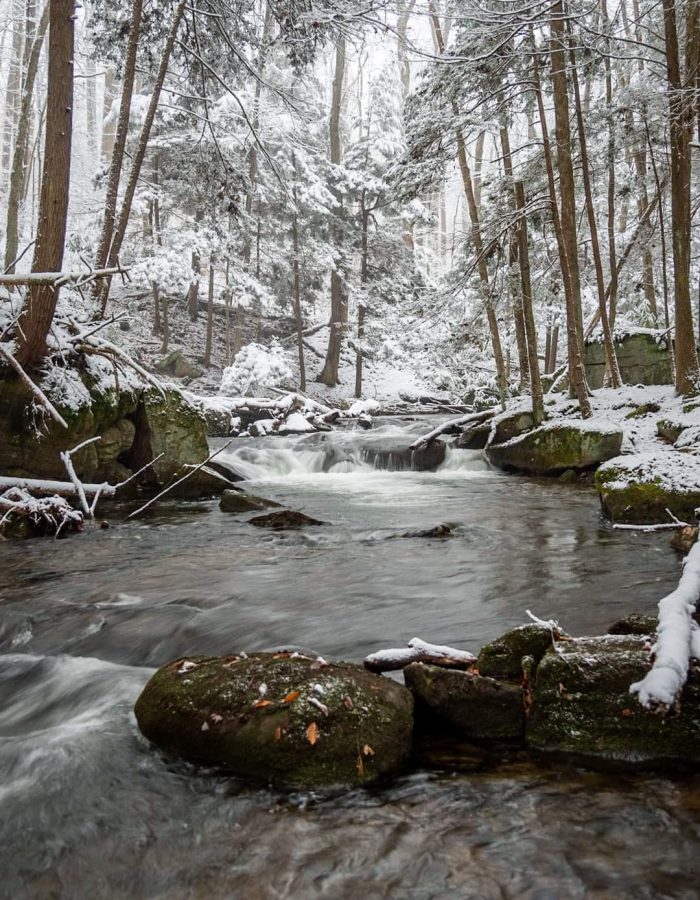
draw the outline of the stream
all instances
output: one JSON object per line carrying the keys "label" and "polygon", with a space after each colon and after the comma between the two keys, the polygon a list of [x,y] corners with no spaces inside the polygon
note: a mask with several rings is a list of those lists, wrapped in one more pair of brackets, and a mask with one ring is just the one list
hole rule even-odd
{"label": "stream", "polygon": [[[212,502],[163,502],[132,521],[105,507],[111,525],[58,541],[38,540],[0,545],[0,898],[338,898],[440,900],[471,898],[698,898],[700,874],[700,780],[694,776],[602,774],[566,766],[538,766],[516,755],[500,763],[446,754],[439,763],[419,765],[388,787],[327,794],[283,794],[168,758],[139,736],[131,709],[153,668],[181,655],[302,646],[328,657],[355,660],[380,647],[401,646],[413,637],[472,650],[526,619],[528,609],[576,634],[598,633],[627,612],[650,612],[679,579],[679,557],[668,547],[668,535],[615,531],[602,520],[592,487],[508,476],[489,468],[479,451],[452,450],[436,472],[414,471],[404,449],[431,421],[378,421],[373,430],[234,441],[220,459],[247,479],[251,490],[329,523],[321,527],[279,534],[256,528]],[[442,523],[453,525],[455,536],[441,540],[402,535]]]}

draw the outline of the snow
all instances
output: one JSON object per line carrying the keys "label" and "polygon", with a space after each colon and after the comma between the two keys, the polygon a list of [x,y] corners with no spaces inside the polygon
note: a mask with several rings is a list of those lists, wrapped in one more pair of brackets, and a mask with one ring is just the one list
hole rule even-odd
{"label": "snow", "polygon": [[220,390],[223,395],[237,394],[244,395],[250,392],[257,392],[284,384],[292,384],[292,372],[289,365],[286,352],[276,340],[269,348],[253,342],[243,347],[237,355],[232,365],[224,369]]}
{"label": "snow", "polygon": [[624,489],[630,484],[642,482],[647,483],[654,482],[661,488],[670,492],[682,494],[700,491],[700,458],[691,454],[681,453],[670,448],[667,452],[656,452],[635,454],[618,457],[604,464],[600,469],[601,474],[611,471],[618,473],[613,481],[606,481],[606,485],[611,489]]}
{"label": "snow", "polygon": [[677,588],[659,602],[659,623],[657,629],[657,640],[653,649],[654,661],[651,669],[645,678],[630,687],[630,692],[637,695],[641,704],[650,709],[661,707],[667,709],[672,706],[686,682],[691,654],[698,652],[700,642],[695,634],[692,617],[700,596],[700,542],[693,545],[684,562],[683,572]]}

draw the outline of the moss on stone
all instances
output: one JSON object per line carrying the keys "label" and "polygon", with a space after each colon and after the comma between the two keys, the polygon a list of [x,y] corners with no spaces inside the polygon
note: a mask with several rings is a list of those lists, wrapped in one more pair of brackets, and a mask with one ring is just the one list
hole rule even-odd
{"label": "moss on stone", "polygon": [[193,657],[174,661],[158,670],[147,684],[137,702],[135,712],[141,732],[158,746],[193,762],[219,766],[240,775],[288,787],[313,787],[366,784],[398,772],[410,753],[413,722],[412,694],[396,683],[350,663],[326,664],[286,652],[226,657]]}
{"label": "moss on stone", "polygon": [[502,680],[517,682],[521,681],[523,672],[522,661],[524,657],[532,657],[536,665],[552,645],[552,633],[550,629],[533,623],[512,629],[497,639],[483,646],[477,658],[476,667],[481,675]]}
{"label": "moss on stone", "polygon": [[691,670],[689,681],[681,697],[679,712],[664,717],[645,710],[629,692],[630,685],[644,677],[650,666],[649,638],[629,636],[608,636],[596,638],[584,638],[557,645],[557,652],[548,651],[538,667],[531,711],[527,724],[526,739],[530,747],[544,753],[567,755],[586,762],[623,763],[627,765],[650,765],[700,762],[700,673],[695,669]]}
{"label": "moss on stone", "polygon": [[624,458],[621,458],[619,464],[607,465],[595,473],[595,485],[599,492],[604,512],[615,522],[639,524],[651,524],[668,521],[668,509],[674,515],[682,520],[694,520],[694,511],[700,504],[700,489],[689,488],[684,490],[672,489],[665,483],[659,474],[635,472],[625,465]]}
{"label": "moss on stone", "polygon": [[485,452],[490,462],[501,468],[536,474],[558,474],[568,469],[585,470],[613,458],[619,454],[623,437],[622,430],[613,430],[606,426],[596,430],[588,423],[581,425],[567,420],[531,430],[503,444],[490,443]]}

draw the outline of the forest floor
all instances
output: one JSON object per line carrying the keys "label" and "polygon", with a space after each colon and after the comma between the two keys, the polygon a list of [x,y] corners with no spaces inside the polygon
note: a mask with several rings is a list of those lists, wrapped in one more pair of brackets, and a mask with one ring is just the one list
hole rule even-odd
{"label": "forest floor", "polygon": [[[206,308],[201,304],[198,319],[191,321],[184,298],[171,299],[169,305],[169,335],[168,354],[180,349],[187,360],[203,369],[199,377],[180,382],[191,391],[205,396],[218,394],[227,360],[226,331],[226,312],[223,306],[215,306],[211,366],[203,368],[207,326]],[[105,330],[105,335],[150,370],[156,372],[158,363],[165,355],[162,350],[162,338],[153,333],[153,300],[151,294],[144,291],[116,288],[109,311],[116,315],[127,314]],[[417,399],[422,396],[441,397],[446,403],[455,399],[438,391],[431,385],[429,376],[418,374],[420,362],[404,356],[394,359],[364,360],[362,397],[390,403],[405,399]],[[328,326],[305,338],[305,359],[307,378],[307,394],[321,402],[354,401],[356,353],[344,343],[341,354],[338,386],[329,389],[315,380],[322,367],[328,340]],[[286,360],[293,375],[292,384],[280,386],[294,390],[298,384],[299,369],[294,321],[291,317],[279,316],[254,317],[247,316],[242,328],[242,341],[244,345],[254,341],[267,345],[276,338],[285,352]]]}

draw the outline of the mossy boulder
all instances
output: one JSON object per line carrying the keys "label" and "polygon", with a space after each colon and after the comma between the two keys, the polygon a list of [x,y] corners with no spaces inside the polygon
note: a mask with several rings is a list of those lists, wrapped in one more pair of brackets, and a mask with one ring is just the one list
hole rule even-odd
{"label": "mossy boulder", "polygon": [[640,636],[611,636],[584,638],[558,644],[555,652],[549,650],[538,667],[526,735],[528,745],[539,752],[570,757],[577,761],[632,766],[652,766],[678,763],[697,764],[700,760],[700,672],[693,667],[680,699],[679,711],[664,717],[644,709],[629,691],[630,685],[642,679],[650,667],[650,639]]}
{"label": "mossy boulder", "polygon": [[659,436],[670,443],[674,444],[688,425],[682,417],[672,418],[668,417],[657,421],[657,432]]}
{"label": "mossy boulder", "polygon": [[350,663],[329,664],[297,653],[281,652],[223,657],[192,657],[172,662],[155,672],[136,703],[135,712],[140,731],[157,746],[195,763],[217,766],[236,774],[283,787],[314,788],[368,784],[398,773],[410,754],[413,723],[413,699],[409,691],[397,683]]}
{"label": "mossy boulder", "polygon": [[181,349],[176,349],[156,363],[156,368],[163,373],[169,374],[177,378],[193,380],[202,376],[204,370],[200,366],[196,365],[189,361]]}
{"label": "mossy boulder", "polygon": [[492,464],[504,469],[544,475],[558,474],[569,469],[578,471],[592,468],[607,460],[615,457],[620,453],[623,437],[622,429],[606,420],[594,420],[559,419],[554,420],[520,435],[504,443],[490,443],[485,450],[488,459]]}
{"label": "mossy boulder", "polygon": [[454,443],[454,446],[459,449],[484,449],[488,442],[491,431],[491,423],[488,421],[467,428],[459,434]]}
{"label": "mossy boulder", "polygon": [[523,658],[530,656],[536,665],[553,644],[553,635],[551,629],[542,625],[531,623],[511,629],[495,640],[483,646],[477,658],[476,667],[481,675],[497,679],[519,683],[523,676]]}
{"label": "mossy boulder", "polygon": [[422,663],[411,663],[404,671],[405,683],[417,699],[417,711],[435,716],[461,736],[476,740],[510,741],[523,739],[525,724],[525,711],[522,691],[519,686],[499,681],[466,671],[453,670]]}
{"label": "mossy boulder", "polygon": [[694,522],[694,510],[700,506],[700,459],[692,455],[670,450],[665,453],[643,453],[616,459],[599,468],[595,476],[595,484],[599,492],[604,512],[615,522],[640,524],[668,523],[668,510],[681,520]]}

